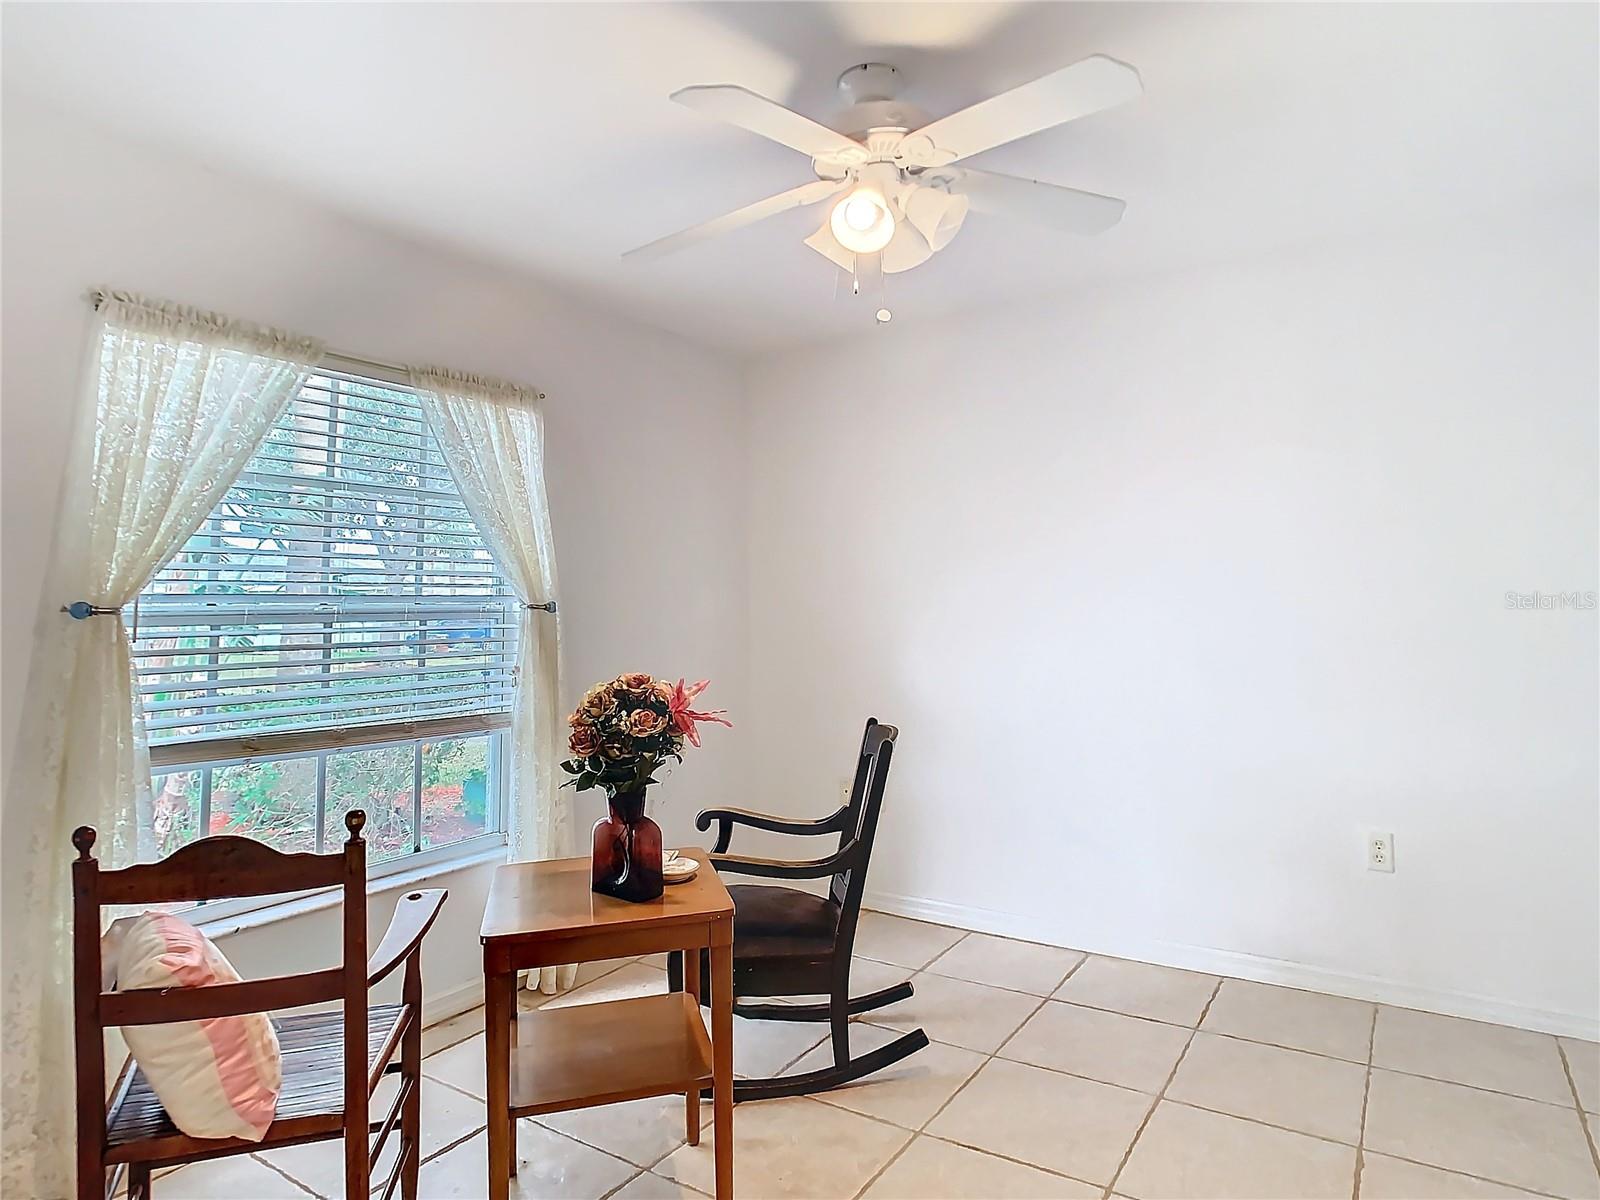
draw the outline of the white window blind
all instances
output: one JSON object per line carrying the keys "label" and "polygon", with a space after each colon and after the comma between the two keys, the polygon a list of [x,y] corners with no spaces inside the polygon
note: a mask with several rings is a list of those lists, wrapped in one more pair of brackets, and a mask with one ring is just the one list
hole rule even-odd
{"label": "white window blind", "polygon": [[198,762],[222,752],[248,753],[504,727],[512,705],[516,602],[465,508],[411,389],[329,370],[311,377],[216,510],[147,587],[134,611],[135,667],[155,763]]}

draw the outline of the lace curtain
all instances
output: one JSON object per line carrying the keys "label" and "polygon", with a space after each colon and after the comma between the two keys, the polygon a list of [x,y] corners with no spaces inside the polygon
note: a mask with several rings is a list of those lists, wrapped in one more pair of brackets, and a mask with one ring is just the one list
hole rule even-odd
{"label": "lace curtain", "polygon": [[77,600],[118,611],[133,601],[148,580],[202,523],[258,446],[323,350],[318,342],[116,292],[102,294],[91,338],[79,419],[29,684],[29,701],[7,783],[3,828],[7,867],[4,878],[4,1158],[0,1193],[43,1198],[73,1194],[73,1115],[70,960],[70,831],[84,823],[100,830],[97,855],[108,867],[155,855],[149,822],[150,779],[142,716],[133,684],[129,637],[120,613],[75,620],[56,609]]}
{"label": "lace curtain", "polygon": [[[508,384],[427,368],[414,368],[411,374],[432,430],[439,441],[465,503],[522,604],[519,627],[516,700],[511,733],[509,842],[513,861],[527,861],[563,857],[577,852],[568,806],[558,800],[556,772],[562,748],[559,696],[560,653],[558,615],[527,607],[556,600],[556,566],[543,475],[543,431],[536,393]],[[574,967],[530,971],[528,985],[549,993],[571,985]]]}

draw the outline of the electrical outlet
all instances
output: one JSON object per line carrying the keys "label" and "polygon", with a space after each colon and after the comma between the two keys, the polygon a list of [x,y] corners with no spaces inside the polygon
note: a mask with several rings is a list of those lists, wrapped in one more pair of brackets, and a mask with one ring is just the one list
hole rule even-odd
{"label": "electrical outlet", "polygon": [[1367,866],[1369,870],[1388,873],[1393,873],[1395,869],[1394,860],[1394,841],[1392,833],[1375,831],[1369,831],[1366,836],[1366,850]]}

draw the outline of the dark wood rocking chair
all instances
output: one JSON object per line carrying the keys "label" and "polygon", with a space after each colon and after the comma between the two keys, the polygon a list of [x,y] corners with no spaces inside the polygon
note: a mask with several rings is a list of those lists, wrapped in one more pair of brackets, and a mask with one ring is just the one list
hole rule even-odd
{"label": "dark wood rocking chair", "polygon": [[[92,853],[97,831],[80,826],[71,837],[80,855],[73,864],[74,922],[73,939],[77,1117],[77,1195],[80,1200],[106,1200],[125,1164],[129,1200],[148,1200],[155,1168],[322,1140],[345,1140],[345,1196],[367,1197],[372,1164],[397,1126],[400,1135],[396,1165],[381,1196],[416,1199],[419,1175],[422,1000],[421,945],[447,894],[441,889],[405,894],[370,962],[367,957],[365,813],[354,809],[344,817],[350,837],[335,854],[281,853],[247,837],[213,836],[191,843],[159,862],[103,871]],[[101,991],[101,906],[141,906],[275,894],[338,886],[343,892],[343,963],[325,970],[207,987]],[[274,1018],[283,1058],[282,1084],[275,1118],[262,1141],[190,1138],[175,1127],[138,1066],[130,1059],[107,1100],[104,1029],[120,1026],[169,1023],[300,1007],[342,1000],[342,1009]],[[400,1004],[369,1005],[367,990],[404,964]],[[397,1097],[387,1114],[369,1115],[369,1100],[385,1073],[401,1077]]]}
{"label": "dark wood rocking chair", "polygon": [[[929,1044],[920,1028],[868,1053],[852,1059],[849,1043],[849,1017],[909,998],[914,992],[909,981],[851,999],[849,983],[851,958],[869,860],[897,729],[869,718],[866,725],[849,801],[835,813],[815,821],[798,821],[737,809],[705,809],[696,818],[697,828],[706,831],[714,820],[719,826],[711,861],[719,872],[787,880],[832,879],[827,895],[772,885],[732,885],[728,889],[734,900],[734,1013],[748,1018],[787,1021],[829,1021],[834,1059],[832,1066],[791,1076],[734,1080],[735,1101],[800,1095],[834,1088],[885,1068]],[[726,853],[735,824],[792,835],[839,835],[838,850],[826,857],[798,862],[748,857]],[[747,1003],[745,997],[788,997],[821,994],[829,996],[826,1003],[800,1004]],[[673,954],[668,960],[669,988],[683,989],[682,954]]]}

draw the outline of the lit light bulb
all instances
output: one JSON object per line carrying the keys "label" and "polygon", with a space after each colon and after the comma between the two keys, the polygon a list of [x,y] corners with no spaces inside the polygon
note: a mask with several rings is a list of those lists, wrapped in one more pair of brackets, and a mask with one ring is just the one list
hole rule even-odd
{"label": "lit light bulb", "polygon": [[879,210],[867,196],[857,194],[847,199],[844,203],[843,217],[847,225],[856,232],[867,233],[878,220]]}
{"label": "lit light bulb", "polygon": [[892,313],[887,307],[876,310],[875,318],[878,324],[886,324],[890,322],[892,318]]}
{"label": "lit light bulb", "polygon": [[883,195],[875,189],[860,186],[835,205],[830,218],[830,227],[835,238],[846,250],[859,254],[871,254],[882,250],[893,237],[895,226],[894,218]]}

